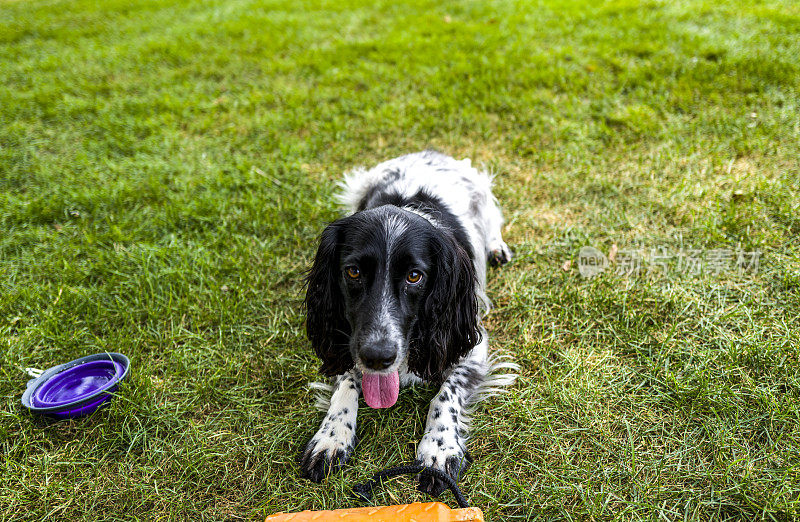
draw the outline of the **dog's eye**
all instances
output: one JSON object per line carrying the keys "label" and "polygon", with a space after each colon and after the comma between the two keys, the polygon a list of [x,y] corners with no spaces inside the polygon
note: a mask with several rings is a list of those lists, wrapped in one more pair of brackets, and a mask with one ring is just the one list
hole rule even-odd
{"label": "dog's eye", "polygon": [[412,270],[410,271],[409,271],[406,277],[406,281],[411,284],[415,284],[419,283],[422,278],[422,274],[420,271],[416,270]]}
{"label": "dog's eye", "polygon": [[355,280],[359,278],[360,276],[360,270],[355,266],[348,266],[345,270],[347,276],[351,279]]}

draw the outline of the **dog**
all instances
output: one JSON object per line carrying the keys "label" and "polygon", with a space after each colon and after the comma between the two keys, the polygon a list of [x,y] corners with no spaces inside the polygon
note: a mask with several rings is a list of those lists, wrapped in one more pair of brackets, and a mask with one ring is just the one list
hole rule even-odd
{"label": "dog", "polygon": [[[417,463],[444,471],[457,482],[473,460],[466,447],[470,408],[487,396],[499,392],[514,381],[516,365],[498,357],[489,357],[487,334],[480,319],[490,305],[485,292],[487,263],[506,264],[513,254],[501,236],[502,215],[491,189],[491,176],[472,167],[469,159],[457,160],[438,152],[429,150],[388,160],[369,170],[358,169],[345,176],[339,198],[349,214],[328,225],[322,232],[313,264],[306,276],[306,331],[312,346],[322,363],[319,373],[332,378],[332,385],[317,385],[319,406],[326,414],[320,428],[300,453],[301,475],[317,483],[346,462],[357,443],[356,424],[359,395],[370,408],[389,408],[396,403],[400,387],[422,382],[441,386],[429,407],[426,425],[416,453]],[[444,482],[429,474],[419,475],[419,489],[437,497],[446,487]]]}

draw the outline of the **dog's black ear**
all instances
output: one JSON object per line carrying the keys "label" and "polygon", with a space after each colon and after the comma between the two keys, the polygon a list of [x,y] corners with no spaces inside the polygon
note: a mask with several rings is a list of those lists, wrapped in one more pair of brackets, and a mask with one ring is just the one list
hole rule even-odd
{"label": "dog's black ear", "polygon": [[448,231],[434,237],[432,241],[432,253],[436,263],[433,276],[411,333],[409,363],[410,370],[422,378],[438,383],[442,381],[444,371],[455,363],[481,341],[481,333],[478,316],[478,297],[475,290],[477,281],[474,266],[468,253]]}
{"label": "dog's black ear", "polygon": [[321,234],[319,247],[313,264],[306,277],[307,290],[304,304],[307,313],[306,322],[307,335],[315,352],[322,362],[320,373],[327,376],[339,375],[352,368],[354,364],[349,350],[350,326],[344,315],[344,301],[339,283],[340,278],[338,249],[343,220],[339,220],[329,225]]}

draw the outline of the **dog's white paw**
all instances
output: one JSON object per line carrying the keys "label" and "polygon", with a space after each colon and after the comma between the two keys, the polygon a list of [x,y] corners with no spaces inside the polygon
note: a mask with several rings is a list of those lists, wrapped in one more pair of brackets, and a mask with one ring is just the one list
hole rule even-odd
{"label": "dog's white paw", "polygon": [[306,445],[300,456],[301,475],[315,482],[319,482],[330,474],[338,470],[349,458],[357,442],[355,431],[344,426],[333,426],[329,424],[323,426]]}
{"label": "dog's white paw", "polygon": [[[451,429],[425,433],[419,444],[417,452],[417,463],[442,471],[449,475],[456,483],[472,463],[472,458],[465,448],[463,438]],[[448,487],[446,483],[440,479],[431,475],[421,474],[419,480],[418,489],[435,497],[439,496]]]}
{"label": "dog's white paw", "polygon": [[510,249],[506,243],[500,239],[495,239],[489,243],[488,250],[489,248],[488,257],[489,263],[495,266],[505,264],[510,261],[513,255]]}

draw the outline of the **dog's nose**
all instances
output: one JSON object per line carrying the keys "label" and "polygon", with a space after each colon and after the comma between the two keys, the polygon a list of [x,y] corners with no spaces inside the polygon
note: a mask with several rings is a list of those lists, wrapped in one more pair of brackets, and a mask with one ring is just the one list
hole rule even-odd
{"label": "dog's nose", "polygon": [[396,350],[388,343],[372,343],[360,349],[360,356],[362,361],[367,368],[374,370],[383,370],[391,366],[396,357]]}

